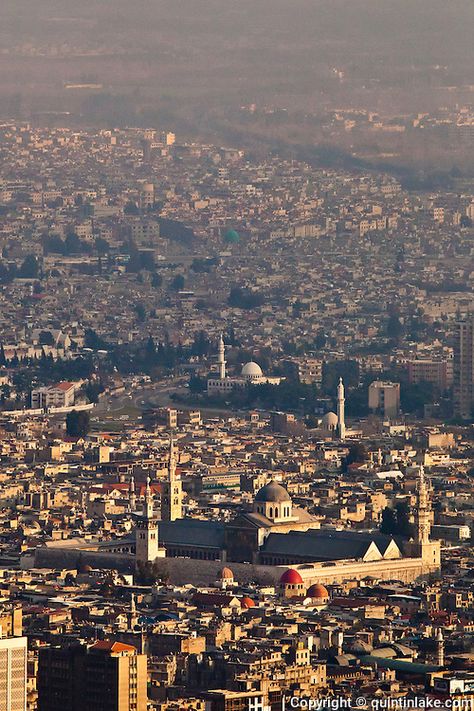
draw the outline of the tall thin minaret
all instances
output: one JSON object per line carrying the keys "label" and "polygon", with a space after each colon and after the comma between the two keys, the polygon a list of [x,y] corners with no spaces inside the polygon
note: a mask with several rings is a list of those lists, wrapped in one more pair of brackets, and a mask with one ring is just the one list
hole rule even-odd
{"label": "tall thin minaret", "polygon": [[153,519],[154,515],[154,507],[151,489],[150,483],[151,484],[150,476],[147,476],[146,482],[146,486],[145,495],[143,506],[143,517],[149,520]]}
{"label": "tall thin minaret", "polygon": [[170,445],[167,482],[163,482],[161,502],[161,519],[164,521],[172,521],[182,518],[182,485],[181,480],[176,476],[177,457],[175,449],[173,436],[170,437]]}
{"label": "tall thin minaret", "polygon": [[436,647],[437,661],[437,665],[443,668],[445,664],[444,641],[443,633],[440,627],[436,636]]}
{"label": "tall thin minaret", "polygon": [[136,509],[136,501],[135,480],[133,476],[130,481],[129,492],[129,505],[130,511],[135,511]]}
{"label": "tall thin minaret", "polygon": [[424,473],[424,468],[421,464],[420,469],[418,485],[418,507],[416,517],[416,539],[418,544],[428,543],[430,539],[431,522],[430,521],[430,499]]}
{"label": "tall thin minaret", "polygon": [[219,374],[219,378],[223,380],[226,378],[226,370],[225,349],[225,345],[222,333],[220,335],[218,346],[218,359],[217,359]]}
{"label": "tall thin minaret", "polygon": [[345,400],[344,387],[342,377],[340,377],[339,382],[337,389],[337,416],[338,420],[337,431],[338,435],[341,440],[345,439],[346,432],[345,419]]}

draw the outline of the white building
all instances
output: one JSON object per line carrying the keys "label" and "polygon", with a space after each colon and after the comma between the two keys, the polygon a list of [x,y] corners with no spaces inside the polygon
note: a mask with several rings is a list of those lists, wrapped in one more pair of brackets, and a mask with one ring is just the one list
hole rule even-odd
{"label": "white building", "polygon": [[11,638],[0,639],[0,711],[26,711],[27,689],[27,641],[26,637],[15,637]]}
{"label": "white building", "polygon": [[69,407],[74,404],[76,384],[69,382],[62,382],[57,384],[34,389],[31,394],[31,405],[33,409],[47,409],[51,407]]}
{"label": "white building", "polygon": [[226,372],[225,345],[221,333],[218,346],[217,363],[218,377],[212,377],[207,380],[207,390],[208,394],[217,394],[224,395],[237,388],[243,388],[249,385],[271,384],[278,385],[281,381],[281,377],[268,377],[264,375],[262,369],[256,362],[252,361],[245,364],[242,368],[240,377],[229,377]]}

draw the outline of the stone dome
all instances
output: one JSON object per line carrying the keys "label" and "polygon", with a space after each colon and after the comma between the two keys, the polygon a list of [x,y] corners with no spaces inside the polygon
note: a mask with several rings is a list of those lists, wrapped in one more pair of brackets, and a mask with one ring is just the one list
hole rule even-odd
{"label": "stone dome", "polygon": [[338,419],[337,415],[333,412],[328,412],[323,416],[322,420],[322,424],[325,429],[334,429],[337,427],[338,423]]}
{"label": "stone dome", "polygon": [[254,361],[250,361],[243,366],[241,373],[242,376],[248,378],[261,377],[263,374],[261,367]]}
{"label": "stone dome", "polygon": [[291,502],[291,498],[289,495],[287,490],[281,485],[274,481],[267,484],[258,491],[255,497],[255,502],[266,503],[274,503]]}
{"label": "stone dome", "polygon": [[247,596],[246,596],[242,598],[240,602],[242,610],[243,609],[247,609],[255,607],[255,603],[252,599]]}
{"label": "stone dome", "polygon": [[227,567],[225,567],[220,571],[219,575],[219,579],[222,580],[226,580],[233,581],[234,579],[234,575],[231,569]]}
{"label": "stone dome", "polygon": [[236,244],[240,242],[240,236],[238,232],[234,229],[228,229],[224,235],[224,241],[229,244]]}
{"label": "stone dome", "polygon": [[329,594],[327,588],[323,585],[319,583],[311,585],[307,592],[307,597],[315,599],[329,599]]}
{"label": "stone dome", "polygon": [[295,585],[302,584],[303,580],[300,574],[296,570],[292,569],[287,569],[282,575],[279,581],[281,585]]}

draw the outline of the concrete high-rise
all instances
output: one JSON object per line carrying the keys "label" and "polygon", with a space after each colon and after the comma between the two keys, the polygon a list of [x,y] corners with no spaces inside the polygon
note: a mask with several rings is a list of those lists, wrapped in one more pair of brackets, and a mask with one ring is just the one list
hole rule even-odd
{"label": "concrete high-rise", "polygon": [[368,405],[371,410],[379,413],[385,417],[390,418],[396,418],[400,410],[400,384],[396,383],[379,381],[375,381],[370,384],[368,392]]}
{"label": "concrete high-rise", "polygon": [[474,388],[473,384],[474,376],[474,315],[470,315],[456,324],[456,330],[454,348],[454,414],[463,419],[470,419],[474,400]]}
{"label": "concrete high-rise", "polygon": [[82,644],[41,649],[39,656],[38,677],[38,711],[84,711],[147,711],[147,655],[139,654],[133,646],[111,641],[100,641],[88,647]]}
{"label": "concrete high-rise", "polygon": [[25,711],[26,707],[27,692],[26,688],[27,684],[27,641],[26,637],[13,637],[9,638],[0,639],[0,711]]}

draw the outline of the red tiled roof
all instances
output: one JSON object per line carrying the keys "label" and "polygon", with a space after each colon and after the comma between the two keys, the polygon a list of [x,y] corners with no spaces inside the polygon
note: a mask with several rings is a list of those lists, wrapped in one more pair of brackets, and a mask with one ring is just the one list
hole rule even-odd
{"label": "red tiled roof", "polygon": [[93,644],[91,648],[96,650],[103,651],[113,652],[132,651],[136,651],[135,647],[123,643],[103,640],[105,641],[99,641]]}

